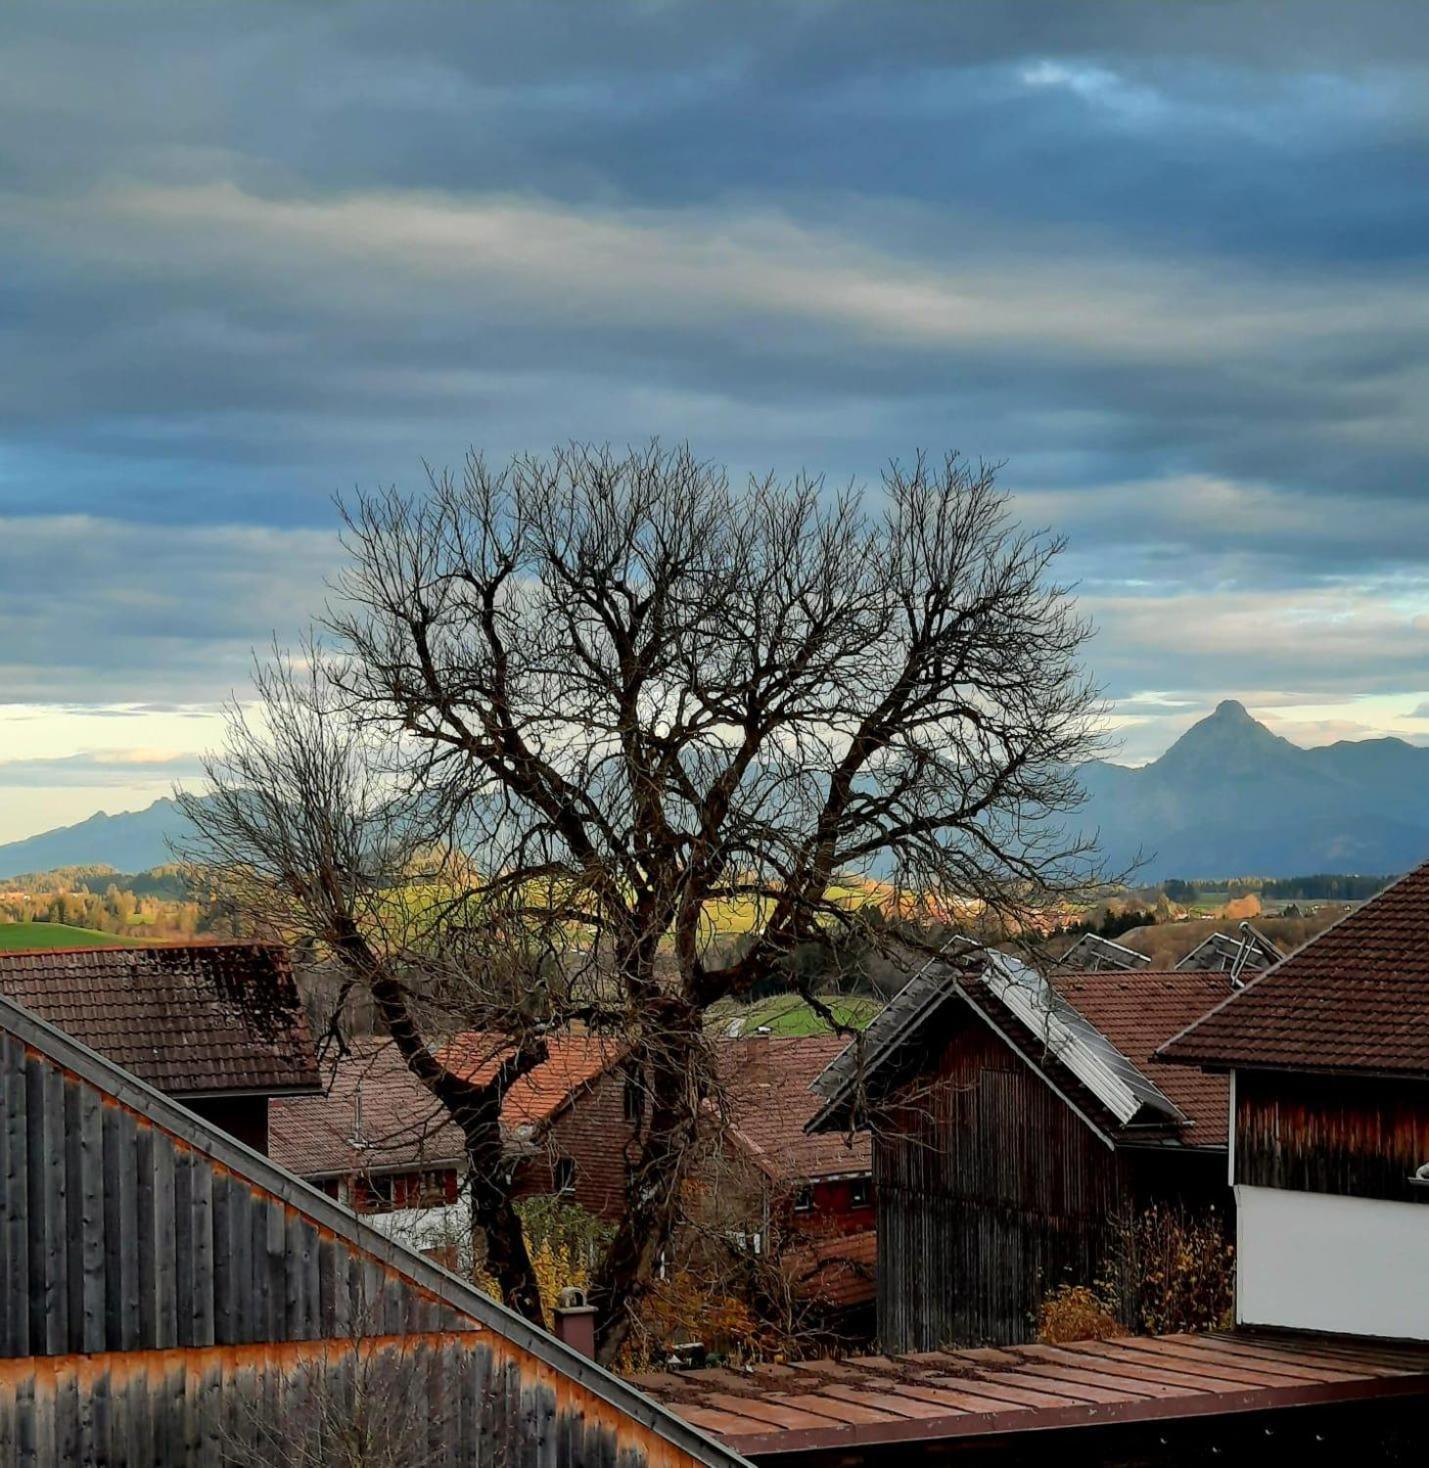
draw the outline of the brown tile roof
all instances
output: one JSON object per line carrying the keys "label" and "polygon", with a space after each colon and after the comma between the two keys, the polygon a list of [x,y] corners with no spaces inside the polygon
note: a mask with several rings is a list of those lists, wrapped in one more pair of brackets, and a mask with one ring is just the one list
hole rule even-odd
{"label": "brown tile roof", "polygon": [[1084,974],[1052,975],[1051,985],[1193,1122],[1183,1139],[1195,1146],[1226,1146],[1228,1123],[1228,1082],[1224,1076],[1173,1066],[1155,1058],[1158,1047],[1227,996],[1228,984],[1224,973],[1197,970],[1161,972],[1111,970]]}
{"label": "brown tile roof", "polygon": [[[608,1039],[595,1036],[566,1035],[547,1038],[548,1059],[515,1083],[506,1098],[502,1113],[503,1128],[515,1136],[546,1124],[585,1087],[620,1061],[625,1049]],[[509,1047],[499,1037],[470,1031],[456,1037],[439,1052],[439,1059],[451,1070],[481,1084],[493,1078]]]}
{"label": "brown tile roof", "polygon": [[1226,1067],[1251,1066],[1281,1069],[1429,1075],[1429,866],[1428,862],[1378,894],[1247,985],[1163,1047],[1165,1059]]}
{"label": "brown tile roof", "polygon": [[848,1043],[837,1035],[801,1037],[761,1036],[719,1041],[716,1061],[729,1133],[764,1172],[783,1180],[808,1180],[871,1172],[871,1138],[866,1131],[850,1136],[833,1131],[808,1135],[804,1129],[822,1105],[822,1098],[811,1091],[812,1082]]}
{"label": "brown tile roof", "polygon": [[[344,1176],[363,1172],[460,1167],[465,1160],[461,1131],[411,1071],[390,1039],[371,1038],[353,1043],[352,1052],[326,1068],[327,1089],[323,1095],[276,1101],[270,1109],[270,1154],[280,1164],[305,1177]],[[522,1138],[552,1119],[574,1095],[619,1058],[608,1043],[585,1036],[550,1037],[550,1059],[513,1085],[502,1113],[503,1130],[513,1139]],[[464,1065],[473,1078],[488,1078],[506,1047],[497,1037],[469,1032],[453,1038],[439,1054],[455,1069]]]}
{"label": "brown tile roof", "polygon": [[1174,1439],[1177,1423],[1206,1416],[1276,1412],[1283,1422],[1287,1409],[1429,1396],[1429,1347],[1295,1333],[1237,1332],[1118,1338],[1105,1341],[925,1352],[903,1357],[867,1356],[727,1368],[642,1373],[627,1378],[662,1404],[756,1462],[817,1451],[842,1461],[913,1459],[932,1444],[954,1439],[995,1437],[1016,1461],[1078,1461],[1077,1438],[1048,1438],[1049,1428],[1085,1429],[1089,1424],[1156,1422]]}
{"label": "brown tile roof", "polygon": [[876,1229],[822,1239],[809,1245],[795,1245],[784,1250],[783,1262],[794,1290],[801,1297],[835,1309],[848,1309],[872,1303],[876,1296],[877,1234]]}
{"label": "brown tile roof", "polygon": [[317,1090],[320,1080],[306,1014],[294,981],[285,947],[251,942],[0,953],[0,993],[160,1090],[178,1097],[231,1092],[275,1093]]}

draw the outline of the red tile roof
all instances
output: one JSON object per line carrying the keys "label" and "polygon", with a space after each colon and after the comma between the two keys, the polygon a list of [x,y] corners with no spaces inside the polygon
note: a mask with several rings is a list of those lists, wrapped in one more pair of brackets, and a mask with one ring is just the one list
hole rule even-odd
{"label": "red tile roof", "polygon": [[848,1043],[837,1035],[801,1037],[760,1036],[719,1041],[716,1061],[730,1137],[768,1174],[785,1181],[808,1180],[871,1172],[871,1138],[866,1131],[847,1136],[836,1131],[807,1135],[804,1129],[822,1105],[822,1098],[810,1091],[812,1082]]}
{"label": "red tile roof", "polygon": [[[546,1124],[582,1089],[619,1062],[625,1050],[606,1037],[567,1035],[547,1038],[548,1059],[519,1080],[508,1093],[502,1112],[503,1127],[514,1135]],[[509,1047],[500,1036],[471,1032],[456,1036],[437,1056],[451,1070],[481,1084],[493,1078]]]}
{"label": "red tile roof", "polygon": [[1428,862],[1377,895],[1246,986],[1162,1047],[1165,1059],[1226,1067],[1251,1066],[1279,1069],[1429,1075],[1429,866]]}
{"label": "red tile roof", "polygon": [[876,1229],[846,1235],[829,1237],[808,1245],[795,1245],[784,1250],[783,1262],[794,1290],[802,1297],[835,1309],[848,1309],[872,1303],[876,1295],[877,1245]]}
{"label": "red tile roof", "polygon": [[1166,1064],[1155,1058],[1158,1047],[1224,998],[1230,990],[1225,973],[1198,970],[1162,972],[1109,970],[1083,974],[1052,975],[1049,983],[1193,1122],[1183,1139],[1194,1146],[1226,1146],[1228,1123],[1228,1083],[1225,1077]]}
{"label": "red tile roof", "polygon": [[[390,1039],[374,1038],[354,1043],[351,1053],[332,1064],[325,1094],[274,1102],[270,1112],[270,1155],[282,1165],[304,1177],[347,1176],[356,1173],[463,1166],[465,1153],[460,1129],[412,1073]],[[502,1112],[503,1131],[520,1140],[552,1119],[575,1095],[619,1058],[608,1042],[587,1037],[569,1036],[549,1038],[550,1059],[513,1085]],[[474,1079],[490,1078],[508,1046],[498,1037],[471,1032],[455,1037],[439,1054],[454,1069],[465,1068]]]}
{"label": "red tile roof", "polygon": [[165,1093],[181,1097],[234,1092],[269,1094],[315,1090],[321,1085],[306,1014],[283,946],[255,943],[196,944],[0,953],[0,992]]}

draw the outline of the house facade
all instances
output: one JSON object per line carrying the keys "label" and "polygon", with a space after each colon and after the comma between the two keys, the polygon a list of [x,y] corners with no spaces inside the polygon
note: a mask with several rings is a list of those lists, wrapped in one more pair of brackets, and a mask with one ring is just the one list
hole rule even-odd
{"label": "house facade", "polygon": [[779,1271],[804,1325],[850,1340],[871,1338],[877,1242],[871,1147],[867,1134],[809,1134],[806,1129],[819,1103],[810,1086],[845,1045],[838,1036],[822,1035],[792,1037],[758,1035],[720,1041],[715,1055],[719,1085],[709,1107],[718,1120],[694,1170],[693,1191],[703,1197],[706,1218]]}
{"label": "house facade", "polygon": [[[340,1202],[369,1217],[374,1226],[416,1248],[454,1260],[471,1242],[470,1208],[460,1185],[468,1169],[461,1130],[410,1070],[394,1044],[383,1036],[354,1040],[348,1053],[328,1064],[323,1094],[281,1101],[273,1106],[272,1149],[275,1159]],[[548,1060],[517,1081],[508,1093],[502,1113],[503,1138],[516,1198],[557,1195],[611,1221],[619,1217],[625,1201],[623,1139],[632,1135],[621,1055],[606,1042],[582,1035],[550,1038]],[[440,1054],[447,1066],[477,1079],[494,1070],[509,1047],[501,1036],[467,1033],[452,1037]]]}
{"label": "house facade", "polygon": [[1230,1174],[1237,1202],[1238,1239],[1237,1316],[1239,1323],[1429,1341],[1429,1055],[1429,867],[1428,863],[1404,877],[1246,986],[1165,1046],[1162,1058],[1229,1076]]}
{"label": "house facade", "polygon": [[1228,1228],[1231,1197],[1225,1181],[1226,1087],[1222,1078],[1188,1074],[1151,1059],[1157,1046],[1226,994],[1225,980],[1216,974],[1106,971],[1045,977],[1017,961],[995,953],[985,963],[962,968],[940,964],[925,969],[815,1083],[823,1103],[810,1125],[817,1132],[863,1127],[871,1133],[879,1247],[877,1329],[880,1345],[894,1352],[1030,1340],[1039,1303],[1059,1286],[1112,1283],[1128,1312],[1138,1304],[1128,1252],[1138,1220],[1153,1208],[1203,1226]]}

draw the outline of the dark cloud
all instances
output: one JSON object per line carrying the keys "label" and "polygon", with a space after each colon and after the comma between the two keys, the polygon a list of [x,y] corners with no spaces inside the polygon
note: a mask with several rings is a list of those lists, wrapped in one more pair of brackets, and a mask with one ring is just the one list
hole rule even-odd
{"label": "dark cloud", "polygon": [[[333,555],[331,494],[357,483],[416,482],[420,457],[451,462],[472,442],[496,456],[565,438],[684,437],[738,469],[810,467],[869,478],[890,455],[953,445],[1000,460],[1027,513],[1070,534],[1072,566],[1103,628],[1093,659],[1112,693],[1281,687],[1317,697],[1421,685],[1429,562],[1426,242],[1429,238],[1429,16],[1400,3],[1224,4],[846,4],[71,6],[26,7],[6,17],[0,96],[0,313],[13,370],[0,375],[0,698],[11,701],[207,700],[243,683],[249,647],[306,620]],[[1138,718],[1181,718],[1153,703]]]}

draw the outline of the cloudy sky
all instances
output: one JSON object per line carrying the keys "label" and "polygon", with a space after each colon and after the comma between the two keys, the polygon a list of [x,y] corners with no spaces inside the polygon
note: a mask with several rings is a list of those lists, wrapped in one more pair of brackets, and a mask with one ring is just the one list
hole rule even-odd
{"label": "cloudy sky", "polygon": [[1069,535],[1068,569],[1099,626],[1091,666],[1116,702],[1126,761],[1148,759],[1225,695],[1303,743],[1386,732],[1429,743],[1429,12],[1412,4],[839,4],[421,5],[12,5],[0,38],[0,840],[150,800],[193,772],[195,752],[215,740],[217,702],[245,687],[251,648],[301,631],[336,560],[332,495],[355,485],[417,484],[421,466],[584,439],[682,438],[731,467],[874,478],[888,457],[953,447],[1000,461],[1024,517]]}

